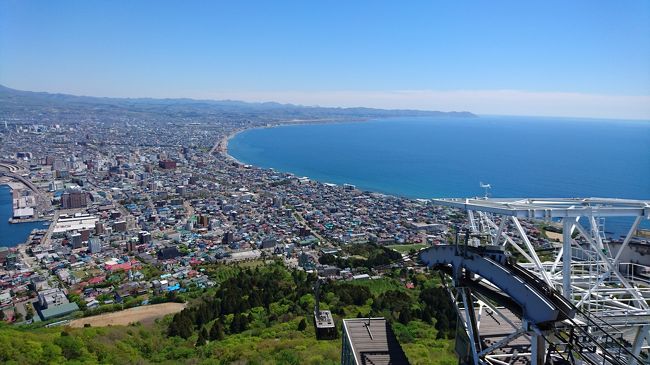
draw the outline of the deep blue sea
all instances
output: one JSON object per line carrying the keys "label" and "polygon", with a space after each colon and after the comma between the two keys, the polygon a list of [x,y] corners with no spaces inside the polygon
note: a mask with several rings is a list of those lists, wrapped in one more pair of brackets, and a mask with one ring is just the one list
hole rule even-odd
{"label": "deep blue sea", "polygon": [[33,229],[46,229],[47,225],[42,222],[36,222],[15,224],[11,224],[8,222],[13,213],[12,208],[12,200],[11,189],[6,185],[0,185],[0,247],[3,246],[12,247],[18,244],[25,242]]}
{"label": "deep blue sea", "polygon": [[[353,184],[362,189],[415,198],[483,196],[479,182],[491,183],[493,197],[612,197],[650,200],[650,121],[630,121],[537,117],[481,116],[477,118],[394,118],[353,123],[297,125],[248,130],[238,134],[229,141],[229,153],[242,162],[308,177],[324,182]],[[621,227],[605,227],[619,234]]]}

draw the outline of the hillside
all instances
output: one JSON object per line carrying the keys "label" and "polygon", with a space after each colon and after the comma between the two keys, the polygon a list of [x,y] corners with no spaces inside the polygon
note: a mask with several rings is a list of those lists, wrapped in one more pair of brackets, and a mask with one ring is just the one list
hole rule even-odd
{"label": "hillside", "polygon": [[[8,364],[30,364],[55,363],[90,364],[106,363],[113,364],[184,363],[207,364],[336,364],[340,362],[341,339],[317,341],[311,320],[314,298],[312,288],[315,278],[303,272],[290,271],[280,264],[271,264],[253,269],[234,266],[212,265],[203,268],[221,283],[218,289],[211,289],[196,298],[189,298],[188,308],[172,317],[168,316],[151,324],[133,324],[126,326],[72,328],[66,327],[40,328],[26,327],[18,328],[0,325],[0,362]],[[378,280],[357,281],[353,283],[333,282],[325,285],[321,291],[321,308],[330,309],[334,315],[340,332],[341,319],[362,316],[383,316],[389,320],[404,350],[412,364],[455,364],[457,360],[453,354],[453,340],[445,339],[453,336],[455,313],[443,292],[428,275],[408,273],[397,270],[389,276]],[[400,283],[406,280],[417,282],[416,289],[407,289]]]}

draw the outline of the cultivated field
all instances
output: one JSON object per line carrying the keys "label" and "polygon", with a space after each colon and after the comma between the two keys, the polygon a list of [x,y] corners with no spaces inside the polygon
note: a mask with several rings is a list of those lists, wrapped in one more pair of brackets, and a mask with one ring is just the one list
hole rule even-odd
{"label": "cultivated field", "polygon": [[86,324],[89,324],[93,327],[99,327],[111,325],[127,325],[131,323],[138,322],[145,324],[153,323],[155,319],[160,318],[168,314],[179,312],[186,306],[182,303],[163,303],[161,304],[149,305],[132,308],[116,312],[102,314],[100,315],[82,318],[71,321],[68,325],[71,327],[82,327]]}

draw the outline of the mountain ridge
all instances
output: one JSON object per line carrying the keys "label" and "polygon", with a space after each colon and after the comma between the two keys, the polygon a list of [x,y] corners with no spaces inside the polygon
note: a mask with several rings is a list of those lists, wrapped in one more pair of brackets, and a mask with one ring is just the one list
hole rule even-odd
{"label": "mountain ridge", "polygon": [[221,109],[225,111],[272,111],[277,110],[315,112],[333,112],[339,114],[364,115],[371,116],[375,115],[398,116],[406,115],[423,116],[474,117],[478,116],[468,111],[451,111],[447,112],[431,110],[394,109],[386,109],[362,107],[333,107],[311,106],[270,101],[264,102],[251,102],[227,99],[223,100],[183,98],[127,98],[103,97],[19,90],[8,87],[0,84],[0,105],[7,104],[37,105],[45,103],[86,104],[123,106],[132,107],[138,106],[143,107],[159,106],[176,107],[203,107]]}

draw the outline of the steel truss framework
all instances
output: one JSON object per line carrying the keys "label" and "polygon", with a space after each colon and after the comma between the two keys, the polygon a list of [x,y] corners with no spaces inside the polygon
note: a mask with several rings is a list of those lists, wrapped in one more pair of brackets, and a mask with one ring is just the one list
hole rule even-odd
{"label": "steel truss framework", "polygon": [[[522,318],[516,318],[507,310],[488,298],[457,283],[450,283],[449,288],[459,312],[460,324],[470,342],[470,362],[475,364],[550,363],[559,359],[572,363],[615,364],[627,364],[650,363],[647,356],[650,348],[650,286],[622,273],[619,269],[632,263],[621,262],[622,253],[628,246],[641,221],[650,218],[650,201],[597,198],[551,199],[509,199],[476,198],[472,199],[432,199],[433,204],[462,209],[468,214],[471,235],[467,235],[468,245],[475,246],[484,245],[501,246],[520,255],[519,264],[532,272],[550,287],[558,291],[578,309],[574,319],[556,323],[552,329],[541,329]],[[543,261],[519,219],[555,221],[563,226],[562,241]],[[633,222],[617,253],[612,253],[599,225],[600,219],[608,217],[633,217]],[[498,322],[503,334],[488,340],[489,334],[481,334],[482,321]]]}

